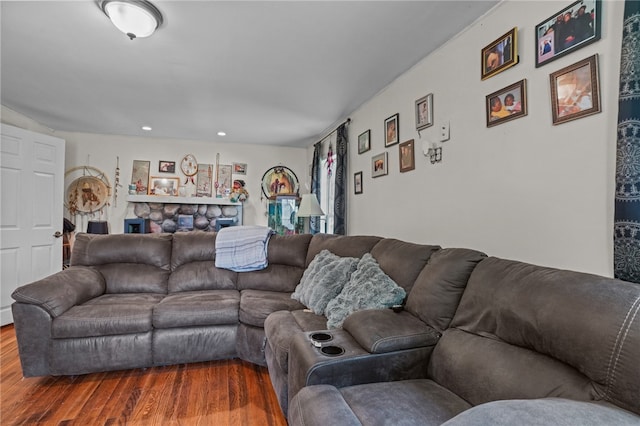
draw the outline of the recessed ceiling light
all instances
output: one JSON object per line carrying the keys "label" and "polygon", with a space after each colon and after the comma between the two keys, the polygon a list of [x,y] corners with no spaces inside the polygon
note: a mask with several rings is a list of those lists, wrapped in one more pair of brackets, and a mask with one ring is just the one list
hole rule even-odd
{"label": "recessed ceiling light", "polygon": [[142,130],[146,131],[150,131],[153,129],[149,126],[142,126]]}
{"label": "recessed ceiling light", "polygon": [[218,134],[216,135],[221,136],[226,136],[226,132],[222,131],[220,131],[216,133]]}

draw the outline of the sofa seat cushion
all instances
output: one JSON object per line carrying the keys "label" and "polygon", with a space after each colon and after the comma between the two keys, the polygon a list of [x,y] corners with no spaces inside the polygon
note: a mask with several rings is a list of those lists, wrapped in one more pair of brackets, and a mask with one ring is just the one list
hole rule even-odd
{"label": "sofa seat cushion", "polygon": [[52,321],[52,338],[71,338],[90,337],[148,332],[152,330],[152,314],[153,304],[88,304],[75,306]]}
{"label": "sofa seat cushion", "polygon": [[445,388],[430,380],[420,379],[389,382],[382,382],[352,386],[339,389],[329,385],[316,385],[303,388],[293,399],[289,407],[289,424],[310,426],[327,424],[358,425],[400,424],[405,425],[439,425],[471,407],[471,405]]}
{"label": "sofa seat cushion", "polygon": [[124,293],[118,293],[116,294],[104,294],[88,301],[83,305],[148,305],[152,306],[160,302],[165,296],[160,294],[148,293],[132,293],[128,294]]}
{"label": "sofa seat cushion", "polygon": [[307,310],[297,310],[295,311],[280,311],[270,314],[264,322],[264,326],[267,342],[281,371],[288,372],[288,355],[291,341],[294,335],[299,332],[304,332],[326,330],[326,318],[315,314]]}
{"label": "sofa seat cushion", "polygon": [[203,291],[194,291],[178,293],[166,296],[153,310],[153,326],[158,329],[181,327],[217,325],[236,324],[238,320],[238,311],[240,299],[238,290],[207,290]]}
{"label": "sofa seat cushion", "polygon": [[264,327],[264,323],[267,316],[273,312],[284,310],[290,311],[304,309],[304,306],[299,302],[291,298],[291,293],[255,290],[242,290],[241,293],[239,315],[239,319],[241,323],[258,327]]}

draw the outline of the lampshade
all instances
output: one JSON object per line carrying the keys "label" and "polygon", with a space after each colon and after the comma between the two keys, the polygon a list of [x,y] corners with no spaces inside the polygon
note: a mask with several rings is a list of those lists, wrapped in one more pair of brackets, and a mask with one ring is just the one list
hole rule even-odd
{"label": "lampshade", "polygon": [[139,37],[148,37],[162,24],[163,20],[162,15],[158,9],[148,1],[144,0],[103,0],[101,4],[101,8],[119,30],[124,33],[131,39]]}
{"label": "lampshade", "polygon": [[108,234],[108,223],[105,221],[89,221],[87,224],[87,233],[92,234]]}
{"label": "lampshade", "polygon": [[324,213],[321,208],[315,195],[316,194],[303,194],[297,214],[298,217],[324,216]]}

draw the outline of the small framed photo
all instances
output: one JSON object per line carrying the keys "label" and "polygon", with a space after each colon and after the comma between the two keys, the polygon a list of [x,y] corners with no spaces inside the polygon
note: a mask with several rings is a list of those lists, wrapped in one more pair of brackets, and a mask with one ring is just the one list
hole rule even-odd
{"label": "small framed photo", "polygon": [[149,195],[164,196],[177,196],[178,192],[180,179],[177,177],[151,177],[149,181]]}
{"label": "small framed photo", "polygon": [[385,147],[391,146],[399,142],[399,114],[397,113],[390,117],[385,120]]}
{"label": "small framed photo", "polygon": [[555,125],[601,112],[599,88],[598,65],[598,55],[594,55],[555,72],[550,75],[550,81],[553,125]]}
{"label": "small framed photo", "polygon": [[159,167],[158,171],[164,173],[175,173],[175,162],[173,161],[159,161]]}
{"label": "small framed photo", "polygon": [[482,49],[481,56],[481,79],[484,80],[509,68],[517,64],[519,60],[517,48],[517,27],[515,27]]}
{"label": "small framed photo", "polygon": [[490,94],[486,96],[486,126],[490,127],[525,116],[527,112],[526,78],[511,85]]}
{"label": "small framed photo", "polygon": [[370,129],[362,133],[358,136],[358,154],[361,154],[370,150]]}
{"label": "small framed photo", "polygon": [[354,193],[357,194],[362,194],[363,192],[363,173],[361,170],[360,172],[356,172],[354,175]]}
{"label": "small framed photo", "polygon": [[245,163],[235,163],[235,161],[232,165],[233,170],[233,174],[244,175],[246,175],[247,169],[247,164]]}
{"label": "small framed photo", "polygon": [[415,169],[415,155],[414,140],[412,139],[399,144],[399,156],[400,172],[405,172],[410,171]]}
{"label": "small framed photo", "polygon": [[600,39],[601,35],[601,0],[578,0],[549,17],[535,27],[535,66],[539,67]]}
{"label": "small framed photo", "polygon": [[429,94],[415,101],[415,108],[416,130],[421,130],[425,128],[429,127],[433,125],[433,94]]}
{"label": "small framed photo", "polygon": [[150,171],[150,161],[140,160],[134,160],[132,170],[131,185],[135,185],[135,192],[137,195],[148,194],[148,187]]}
{"label": "small framed photo", "polygon": [[387,152],[383,152],[383,153],[376,155],[372,157],[372,177],[376,177],[383,176],[388,174],[388,156]]}

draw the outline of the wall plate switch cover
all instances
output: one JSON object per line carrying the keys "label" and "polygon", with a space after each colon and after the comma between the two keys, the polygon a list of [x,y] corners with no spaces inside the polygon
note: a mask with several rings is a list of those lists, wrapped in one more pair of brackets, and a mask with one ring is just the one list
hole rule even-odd
{"label": "wall plate switch cover", "polygon": [[440,141],[442,142],[446,141],[450,139],[450,124],[448,121],[440,124],[439,128],[440,130]]}

